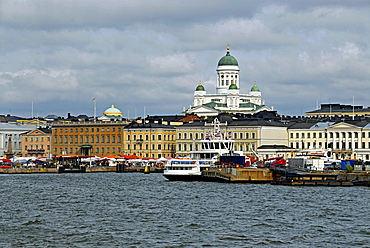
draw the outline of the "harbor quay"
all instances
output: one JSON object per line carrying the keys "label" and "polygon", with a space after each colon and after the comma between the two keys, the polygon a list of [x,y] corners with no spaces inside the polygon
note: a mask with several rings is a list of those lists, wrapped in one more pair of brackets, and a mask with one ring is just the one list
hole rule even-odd
{"label": "harbor quay", "polygon": [[[279,170],[268,168],[234,167],[216,167],[202,171],[202,176],[200,181],[231,183],[242,183],[261,184],[266,183],[276,185],[303,186],[370,186],[370,173],[350,173],[333,171],[333,172],[295,172],[284,170]],[[154,173],[163,173],[163,167],[147,166],[127,167],[122,164],[114,166],[101,166],[77,168],[65,168],[61,167],[53,168],[40,168],[30,167],[32,168],[18,167],[6,168],[0,169],[0,174],[25,174],[48,173],[100,173],[104,172],[129,173],[143,173],[147,174]]]}

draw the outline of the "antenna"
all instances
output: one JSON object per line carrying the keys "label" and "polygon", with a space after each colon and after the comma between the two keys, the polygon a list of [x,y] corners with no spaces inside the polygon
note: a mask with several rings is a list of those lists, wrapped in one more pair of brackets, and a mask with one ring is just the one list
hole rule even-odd
{"label": "antenna", "polygon": [[354,102],[354,94],[353,96],[353,114],[352,119],[353,121],[355,116],[354,111],[354,107],[355,109]]}
{"label": "antenna", "polygon": [[145,125],[146,112],[146,107],[144,105],[144,123]]}

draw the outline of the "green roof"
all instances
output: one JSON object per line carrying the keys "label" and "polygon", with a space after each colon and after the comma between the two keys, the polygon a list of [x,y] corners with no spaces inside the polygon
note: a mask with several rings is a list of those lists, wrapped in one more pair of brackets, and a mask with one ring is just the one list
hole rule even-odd
{"label": "green roof", "polygon": [[232,56],[231,56],[229,51],[227,51],[226,55],[221,58],[218,63],[218,66],[238,66],[238,61]]}
{"label": "green roof", "polygon": [[230,90],[235,89],[237,90],[238,89],[236,84],[234,83],[232,83],[229,87]]}
{"label": "green roof", "polygon": [[254,85],[251,89],[251,91],[260,91],[260,90],[256,84],[254,84]]}
{"label": "green roof", "polygon": [[205,89],[203,85],[201,84],[199,84],[196,89],[196,91],[205,91]]}

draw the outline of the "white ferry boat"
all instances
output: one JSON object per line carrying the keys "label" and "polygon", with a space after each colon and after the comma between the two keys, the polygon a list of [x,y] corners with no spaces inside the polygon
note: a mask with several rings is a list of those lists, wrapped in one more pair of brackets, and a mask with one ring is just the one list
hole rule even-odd
{"label": "white ferry boat", "polygon": [[202,171],[207,170],[211,167],[214,167],[220,156],[243,156],[243,151],[234,151],[234,140],[231,139],[231,132],[228,133],[227,138],[224,138],[224,136],[219,129],[215,127],[215,132],[212,138],[211,132],[207,132],[204,138],[200,143],[201,147],[200,151],[192,151],[190,154],[190,158],[186,159],[173,159],[166,162],[163,174],[167,179],[175,181],[194,181],[202,179]]}

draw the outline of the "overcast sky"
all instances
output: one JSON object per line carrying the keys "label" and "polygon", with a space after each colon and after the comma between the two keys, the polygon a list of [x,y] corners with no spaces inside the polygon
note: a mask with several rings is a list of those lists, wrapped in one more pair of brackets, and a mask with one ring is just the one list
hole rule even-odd
{"label": "overcast sky", "polygon": [[189,0],[57,0],[0,0],[0,113],[31,117],[32,108],[36,117],[55,113],[60,116],[86,114],[93,117],[94,97],[96,101],[98,116],[112,104],[121,110],[124,116],[132,118],[145,115],[179,114],[192,103],[194,90],[201,79],[208,93],[214,93],[216,85],[216,69],[219,59],[225,55],[227,44],[230,44],[231,55],[238,59],[240,71],[240,93],[247,93],[256,81],[266,105],[285,115],[301,115],[316,108],[319,103],[352,104],[354,98],[355,105],[370,106],[370,0],[324,0],[289,0],[283,1],[215,0],[211,1]]}

